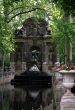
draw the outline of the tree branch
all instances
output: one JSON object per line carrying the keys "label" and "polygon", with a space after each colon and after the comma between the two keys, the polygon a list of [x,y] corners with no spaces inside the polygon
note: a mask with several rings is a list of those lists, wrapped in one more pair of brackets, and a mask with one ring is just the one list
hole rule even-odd
{"label": "tree branch", "polygon": [[[8,13],[8,15],[12,13],[13,11],[23,8],[24,6],[20,6],[20,7],[15,8]],[[31,7],[29,6],[25,6],[26,7]]]}
{"label": "tree branch", "polygon": [[39,8],[33,8],[32,10],[26,11],[25,11],[18,13],[11,17],[9,21],[6,22],[8,23],[14,18],[17,16],[21,15],[22,14],[29,13],[33,11],[34,11],[38,10],[36,9],[46,11],[45,9]]}

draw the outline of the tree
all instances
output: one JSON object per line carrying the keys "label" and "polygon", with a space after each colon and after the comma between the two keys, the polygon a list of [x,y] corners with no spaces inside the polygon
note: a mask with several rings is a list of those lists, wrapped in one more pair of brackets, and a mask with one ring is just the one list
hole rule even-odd
{"label": "tree", "polygon": [[56,4],[59,8],[63,9],[64,11],[65,12],[69,15],[75,16],[75,1],[73,0],[51,0],[52,2]]}
{"label": "tree", "polygon": [[[52,2],[56,3],[57,6],[58,4],[60,8],[63,9],[64,13],[64,23],[68,24],[70,21],[70,16],[72,16],[70,15],[75,16],[75,7],[74,9],[75,5],[75,1],[71,0],[53,0]],[[71,44],[70,40],[72,40],[70,38],[68,29],[66,27],[65,31],[64,36],[65,34],[65,62],[66,64],[70,64],[70,55],[71,51],[70,53],[71,48]]]}
{"label": "tree", "polygon": [[35,1],[37,0],[25,0],[27,1],[23,0],[2,0],[0,3],[1,8],[0,9],[0,28],[1,26],[0,35],[1,36],[0,39],[1,39],[0,42],[1,40],[0,44],[1,42],[0,46],[5,49],[5,51],[9,52],[13,51],[14,47],[13,49],[14,45],[13,44],[14,40],[14,36],[13,33],[16,27],[19,27],[22,23],[23,21],[29,17],[45,18],[47,15],[47,11],[48,7],[47,6],[49,2],[49,0],[45,1],[47,0]]}
{"label": "tree", "polygon": [[[58,55],[61,62],[62,62],[66,61],[64,60],[65,54],[65,41],[64,43],[65,39],[65,31],[67,28],[67,33],[71,43],[72,43],[72,44],[74,48],[75,43],[74,42],[75,36],[74,38],[75,34],[75,23],[73,22],[75,22],[73,19],[71,22],[65,23],[64,20],[63,15],[64,14],[60,15],[60,18],[58,14],[57,16],[58,12],[55,16],[55,13],[54,12],[53,18],[51,23],[52,33],[53,38],[55,42],[57,48],[56,49]],[[74,56],[74,50],[73,52],[73,58]]]}

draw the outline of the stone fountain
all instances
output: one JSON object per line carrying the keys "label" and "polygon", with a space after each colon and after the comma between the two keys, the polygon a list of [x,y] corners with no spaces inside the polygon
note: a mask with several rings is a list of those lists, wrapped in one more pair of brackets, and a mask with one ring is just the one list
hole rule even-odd
{"label": "stone fountain", "polygon": [[11,80],[11,85],[14,85],[14,87],[18,87],[26,89],[31,89],[34,88],[32,89],[36,88],[40,89],[45,88],[51,88],[52,86],[52,76],[51,76],[44,72],[39,70],[37,66],[38,65],[33,65],[30,69],[24,72],[20,75],[16,75],[15,74],[14,79]]}
{"label": "stone fountain", "polygon": [[[32,110],[30,109],[34,110],[32,109],[35,108],[39,109],[40,105],[41,107],[42,101],[42,100],[46,100],[44,95],[44,98],[42,97],[43,93],[41,93],[47,90],[51,91],[52,83],[52,76],[50,76],[46,73],[42,71],[39,70],[37,66],[38,65],[33,65],[30,69],[24,72],[20,75],[16,75],[15,74],[14,79],[11,80],[11,86],[12,84],[15,88],[19,89],[17,88],[22,89],[25,91],[27,91],[27,97],[26,95],[28,102],[25,102],[26,106],[25,104],[25,109],[23,110]],[[35,106],[35,103],[37,103],[37,106]],[[51,98],[50,100],[52,100]],[[44,107],[43,105],[42,107]]]}

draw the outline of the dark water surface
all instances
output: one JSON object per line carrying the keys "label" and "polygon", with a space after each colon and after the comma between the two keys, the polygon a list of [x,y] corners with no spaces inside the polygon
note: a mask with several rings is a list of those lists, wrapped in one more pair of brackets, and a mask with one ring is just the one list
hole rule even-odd
{"label": "dark water surface", "polygon": [[15,88],[9,84],[4,85],[0,86],[0,110],[52,110],[52,92],[50,88],[41,90],[39,89],[40,90],[35,89],[37,90],[26,90],[18,88]]}

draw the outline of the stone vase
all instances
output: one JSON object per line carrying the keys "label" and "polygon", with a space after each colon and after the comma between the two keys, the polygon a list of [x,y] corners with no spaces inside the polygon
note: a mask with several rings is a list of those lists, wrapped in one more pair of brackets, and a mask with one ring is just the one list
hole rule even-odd
{"label": "stone vase", "polygon": [[62,71],[58,71],[62,74],[63,78],[63,82],[62,85],[64,86],[66,91],[64,95],[68,96],[72,96],[74,94],[71,93],[71,89],[74,85],[75,72],[75,70],[69,70],[71,71],[64,70],[60,70]]}

